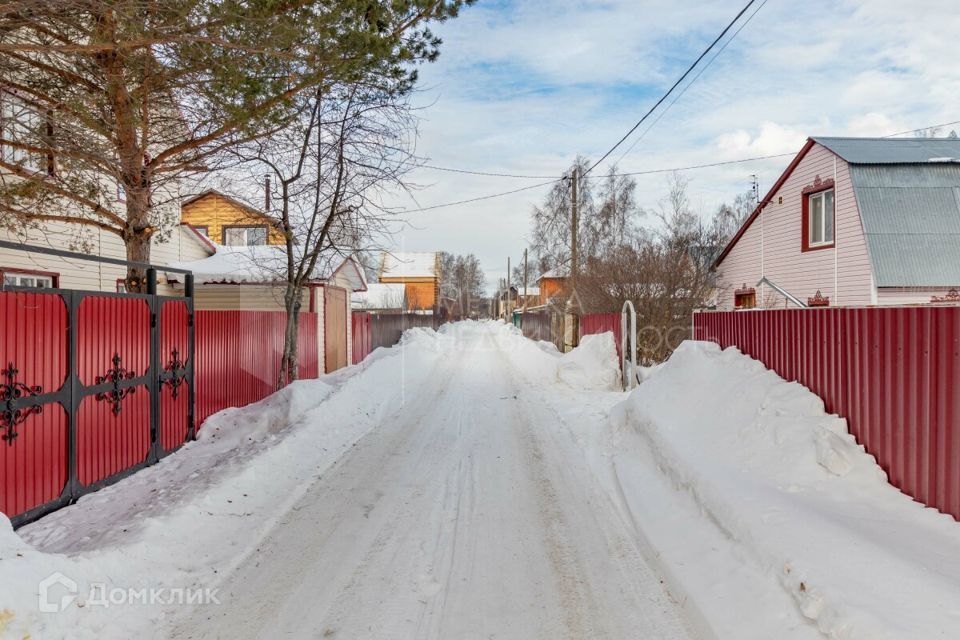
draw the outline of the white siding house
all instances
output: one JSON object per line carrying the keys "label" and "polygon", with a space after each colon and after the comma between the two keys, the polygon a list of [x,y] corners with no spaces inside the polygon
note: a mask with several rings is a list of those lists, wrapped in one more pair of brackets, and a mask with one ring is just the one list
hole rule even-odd
{"label": "white siding house", "polygon": [[[906,140],[897,139],[810,138],[805,145],[714,263],[717,276],[717,308],[724,309],[749,307],[772,308],[791,304],[776,287],[805,303],[838,306],[927,304],[960,285],[960,141],[943,139]],[[764,278],[776,288],[759,283]]]}

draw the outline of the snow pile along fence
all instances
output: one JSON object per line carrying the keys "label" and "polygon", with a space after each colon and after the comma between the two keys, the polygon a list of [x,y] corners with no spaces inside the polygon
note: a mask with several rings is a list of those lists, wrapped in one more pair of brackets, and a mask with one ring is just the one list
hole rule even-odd
{"label": "snow pile along fence", "polygon": [[401,314],[370,314],[370,351],[382,347],[390,347],[399,343],[404,331],[417,327],[437,330],[441,324],[439,316],[433,314],[411,313]]}
{"label": "snow pile along fence", "polygon": [[823,399],[827,411],[847,418],[850,431],[876,459],[893,484],[917,500],[960,519],[960,307],[894,307],[705,312],[694,314],[694,338],[714,342],[725,348],[733,345],[788,380],[799,382]]}
{"label": "snow pile along fence", "polygon": [[580,317],[580,337],[582,341],[584,336],[609,332],[613,332],[617,352],[618,360],[622,358],[621,347],[621,313],[617,312],[603,313],[586,314]]}
{"label": "snow pile along fence", "polygon": [[[275,391],[283,349],[286,313],[275,311],[197,311],[196,317],[196,423],[199,428],[210,415],[228,407],[240,407],[260,400]],[[299,349],[299,379],[317,378],[318,374],[317,313],[302,312],[300,316],[298,341]]]}

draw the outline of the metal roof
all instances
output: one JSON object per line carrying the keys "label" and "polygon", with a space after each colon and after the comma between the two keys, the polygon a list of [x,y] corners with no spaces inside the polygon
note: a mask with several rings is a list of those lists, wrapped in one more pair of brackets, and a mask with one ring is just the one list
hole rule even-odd
{"label": "metal roof", "polygon": [[[952,287],[960,284],[960,164],[925,164],[851,164],[850,171],[876,281],[877,287],[906,287],[921,286]],[[948,141],[953,143],[960,157],[960,141]]]}
{"label": "metal roof", "polygon": [[812,137],[814,141],[824,146],[850,164],[912,164],[936,162],[960,162],[960,139],[944,138],[856,138],[834,137]]}

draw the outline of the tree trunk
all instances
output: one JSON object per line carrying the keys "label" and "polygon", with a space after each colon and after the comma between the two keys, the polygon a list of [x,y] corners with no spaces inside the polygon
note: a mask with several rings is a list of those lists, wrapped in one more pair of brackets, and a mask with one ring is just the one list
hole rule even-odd
{"label": "tree trunk", "polygon": [[277,388],[279,389],[296,380],[298,376],[298,367],[299,363],[298,344],[299,315],[302,304],[302,295],[301,288],[291,281],[287,286],[284,299],[287,316],[286,321],[283,352],[277,384]]}
{"label": "tree trunk", "polygon": [[[153,230],[149,223],[149,193],[147,189],[138,189],[127,192],[127,226],[123,234],[126,250],[127,260],[136,262],[149,263],[151,258],[151,238],[153,234]],[[129,266],[125,283],[126,291],[132,293],[146,293],[146,273],[144,268]]]}

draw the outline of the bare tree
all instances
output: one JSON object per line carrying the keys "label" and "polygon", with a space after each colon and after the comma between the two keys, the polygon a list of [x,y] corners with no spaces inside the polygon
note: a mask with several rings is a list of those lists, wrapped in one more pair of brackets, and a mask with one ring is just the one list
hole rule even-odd
{"label": "bare tree", "polygon": [[441,252],[441,292],[455,301],[454,308],[452,315],[457,315],[461,318],[473,317],[479,312],[484,293],[486,279],[479,260],[474,254],[457,255]]}
{"label": "bare tree", "polygon": [[283,260],[273,264],[277,279],[284,282],[284,306],[288,314],[278,387],[296,379],[299,360],[297,337],[305,287],[310,281],[328,276],[337,263],[352,256],[362,247],[369,251],[377,240],[386,236],[391,223],[397,220],[395,212],[380,205],[386,189],[405,188],[403,177],[413,166],[413,143],[415,123],[402,86],[385,83],[378,77],[317,93],[302,101],[299,117],[273,135],[254,141],[235,152],[242,166],[271,175],[273,210],[267,212],[284,235]]}

